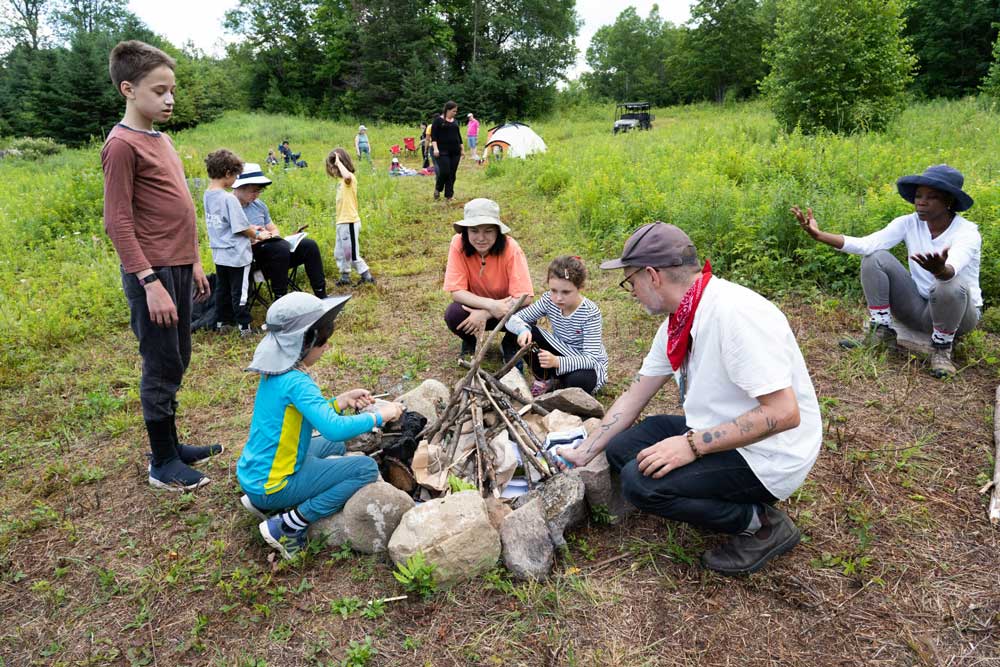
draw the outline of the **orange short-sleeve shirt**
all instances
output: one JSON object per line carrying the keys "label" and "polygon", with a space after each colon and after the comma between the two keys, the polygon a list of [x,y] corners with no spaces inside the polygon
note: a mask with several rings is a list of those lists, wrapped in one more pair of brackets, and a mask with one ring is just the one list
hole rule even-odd
{"label": "orange short-sleeve shirt", "polygon": [[455,234],[449,246],[449,254],[443,289],[449,292],[465,290],[479,296],[498,300],[508,297],[518,297],[525,294],[534,295],[526,257],[523,251],[515,240],[508,236],[503,254],[499,256],[488,255],[484,258],[477,253],[469,257],[463,251],[461,234]]}

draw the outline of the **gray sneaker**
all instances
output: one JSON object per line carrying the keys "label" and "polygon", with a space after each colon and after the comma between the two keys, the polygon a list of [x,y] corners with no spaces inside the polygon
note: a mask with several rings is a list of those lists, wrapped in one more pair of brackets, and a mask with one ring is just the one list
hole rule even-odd
{"label": "gray sneaker", "polygon": [[957,370],[952,360],[952,350],[953,348],[951,344],[943,345],[934,344],[932,353],[930,359],[930,374],[936,378],[943,379],[955,374]]}
{"label": "gray sneaker", "polygon": [[789,551],[797,545],[801,536],[799,531],[789,517],[783,512],[769,505],[764,505],[765,511],[762,521],[762,527],[753,535],[731,535],[726,541],[702,555],[702,564],[707,568],[728,575],[750,574],[759,570],[770,560]]}

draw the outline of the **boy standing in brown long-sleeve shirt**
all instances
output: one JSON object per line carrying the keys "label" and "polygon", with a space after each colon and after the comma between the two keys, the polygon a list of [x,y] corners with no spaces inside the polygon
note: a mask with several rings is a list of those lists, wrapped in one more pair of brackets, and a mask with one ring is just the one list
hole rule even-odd
{"label": "boy standing in brown long-sleeve shirt", "polygon": [[176,395],[191,357],[190,321],[193,299],[202,302],[209,297],[210,287],[200,263],[194,205],[184,177],[183,168],[168,136],[153,130],[153,123],[169,120],[174,106],[175,61],[161,50],[139,41],[120,42],[110,54],[109,67],[112,82],[127,101],[124,118],[109,134],[101,153],[105,179],[104,223],[120,258],[122,282],[130,310],[131,326],[138,340],[142,364],[140,399],[152,453],[148,480],[153,487],[188,490],[207,484],[210,479],[188,465],[223,451],[221,445],[195,447],[178,443],[175,421]]}

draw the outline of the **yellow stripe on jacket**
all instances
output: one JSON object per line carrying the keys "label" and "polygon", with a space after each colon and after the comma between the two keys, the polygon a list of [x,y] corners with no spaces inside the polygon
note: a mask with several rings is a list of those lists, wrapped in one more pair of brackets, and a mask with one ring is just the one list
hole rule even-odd
{"label": "yellow stripe on jacket", "polygon": [[285,409],[278,446],[265,487],[265,494],[271,494],[281,490],[287,483],[287,477],[294,472],[300,443],[303,417],[294,405],[288,405]]}

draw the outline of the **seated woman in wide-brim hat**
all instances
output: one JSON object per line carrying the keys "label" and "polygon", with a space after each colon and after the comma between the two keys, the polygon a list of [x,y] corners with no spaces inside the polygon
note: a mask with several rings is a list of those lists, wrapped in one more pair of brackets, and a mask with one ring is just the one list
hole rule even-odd
{"label": "seated woman in wide-brim hat", "polygon": [[[475,353],[477,332],[485,328],[492,329],[513,308],[519,296],[528,295],[525,306],[533,295],[533,288],[525,254],[516,241],[508,235],[511,229],[500,220],[500,207],[495,201],[477,197],[464,206],[464,219],[452,224],[456,233],[451,240],[443,289],[451,293],[453,301],[445,310],[445,320],[450,330],[462,339],[462,356]],[[501,342],[504,360],[514,356],[519,348],[515,335],[507,332]]]}
{"label": "seated woman in wide-brim hat", "polygon": [[[883,229],[859,238],[820,231],[811,209],[791,208],[802,228],[814,239],[851,254],[862,255],[861,280],[871,318],[870,341],[891,349],[896,347],[895,319],[912,329],[929,334],[932,348],[931,373],[938,378],[956,373],[951,357],[954,338],[973,329],[978,324],[983,304],[979,282],[982,240],[977,225],[958,214],[973,206],[973,199],[963,191],[964,177],[959,171],[945,164],[930,166],[921,174],[901,177],[897,182],[898,193],[915,206],[915,213],[895,218]],[[906,244],[909,271],[888,251],[902,241]]]}

